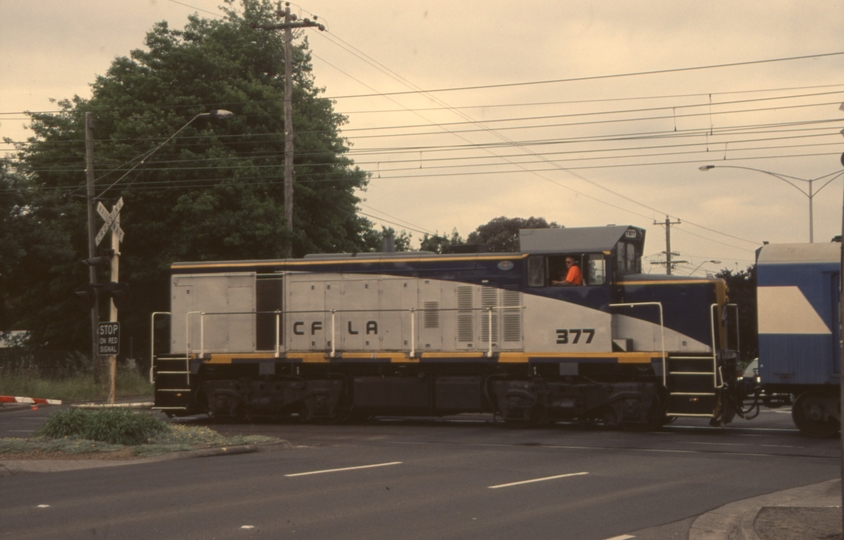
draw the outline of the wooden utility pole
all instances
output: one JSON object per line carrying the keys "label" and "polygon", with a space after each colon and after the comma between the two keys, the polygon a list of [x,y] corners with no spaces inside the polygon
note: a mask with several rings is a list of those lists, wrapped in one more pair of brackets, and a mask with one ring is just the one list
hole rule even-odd
{"label": "wooden utility pole", "polygon": [[258,28],[266,30],[283,30],[284,54],[285,58],[284,111],[285,156],[284,171],[284,201],[289,239],[286,248],[287,259],[292,257],[293,212],[294,152],[294,135],[292,113],[292,99],[293,89],[292,72],[293,56],[292,52],[293,28],[317,27],[321,32],[325,30],[325,26],[316,22],[306,18],[297,22],[298,16],[290,11],[290,2],[286,2],[284,10],[277,13],[279,17],[284,17],[284,23],[276,25],[253,25],[253,28]]}
{"label": "wooden utility pole", "polygon": [[[93,259],[96,255],[94,202],[95,194],[95,184],[93,138],[93,118],[91,112],[85,112],[85,121],[86,163],[88,238],[88,259]],[[96,383],[100,383],[101,372],[98,351],[98,334],[99,312],[98,303],[95,299],[93,307],[90,311],[91,321],[91,333],[92,359],[94,370],[94,378]],[[89,283],[94,289],[97,284],[97,268],[91,264],[89,268]]]}
{"label": "wooden utility pole", "polygon": [[681,223],[679,220],[675,222],[670,221],[669,216],[666,216],[665,222],[654,222],[655,225],[664,225],[666,232],[666,248],[665,252],[666,258],[664,262],[656,262],[653,264],[665,264],[667,276],[672,274],[673,265],[681,263],[685,263],[688,261],[672,261],[672,256],[680,254],[672,252],[671,247],[670,230],[672,225],[677,225]]}

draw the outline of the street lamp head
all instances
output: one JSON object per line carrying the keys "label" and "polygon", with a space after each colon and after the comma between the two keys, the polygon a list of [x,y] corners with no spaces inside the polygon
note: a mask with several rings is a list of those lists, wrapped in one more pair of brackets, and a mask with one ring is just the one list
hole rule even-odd
{"label": "street lamp head", "polygon": [[715,168],[715,165],[714,165],[708,164],[710,165],[703,165],[699,167],[699,170],[702,171],[707,171],[712,169]]}
{"label": "street lamp head", "polygon": [[234,113],[230,111],[222,109],[216,109],[218,110],[213,110],[207,113],[201,113],[196,117],[208,117],[220,119],[227,119],[233,117]]}

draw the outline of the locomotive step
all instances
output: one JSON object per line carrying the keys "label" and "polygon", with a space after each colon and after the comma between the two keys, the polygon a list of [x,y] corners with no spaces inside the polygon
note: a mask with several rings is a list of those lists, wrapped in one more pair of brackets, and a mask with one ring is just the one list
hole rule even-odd
{"label": "locomotive step", "polygon": [[671,373],[668,377],[668,387],[673,393],[694,392],[713,392],[715,387],[713,373],[693,374],[692,375]]}
{"label": "locomotive step", "polygon": [[668,416],[701,415],[711,415],[715,408],[716,404],[716,395],[713,393],[673,393],[669,395]]}

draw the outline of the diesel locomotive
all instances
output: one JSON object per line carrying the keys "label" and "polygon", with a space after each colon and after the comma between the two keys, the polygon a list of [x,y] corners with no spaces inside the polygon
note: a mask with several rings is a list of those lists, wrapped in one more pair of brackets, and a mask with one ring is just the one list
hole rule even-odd
{"label": "diesel locomotive", "polygon": [[[396,252],[310,255],[300,259],[174,263],[171,268],[171,312],[153,314],[153,328],[169,317],[169,353],[153,355],[151,372],[155,383],[155,408],[173,416],[206,413],[217,418],[295,415],[304,420],[332,422],[378,415],[441,416],[463,413],[492,413],[507,422],[582,421],[640,430],[657,428],[673,417],[699,417],[719,426],[744,413],[737,377],[737,310],[728,301],[724,280],[643,273],[641,261],[646,231],[635,226],[606,226],[520,230],[520,251],[505,253],[466,250],[462,253]],[[567,258],[574,259],[582,274],[582,285],[564,287],[556,283]]]}

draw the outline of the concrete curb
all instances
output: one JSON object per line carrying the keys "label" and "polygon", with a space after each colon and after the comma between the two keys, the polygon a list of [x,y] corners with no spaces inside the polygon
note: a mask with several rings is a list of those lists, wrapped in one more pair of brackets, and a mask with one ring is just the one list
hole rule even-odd
{"label": "concrete curb", "polygon": [[111,404],[107,403],[78,403],[71,404],[71,407],[76,408],[96,409],[119,408],[142,409],[151,409],[155,402],[128,402],[126,403],[115,403]]}
{"label": "concrete curb", "polygon": [[762,507],[838,507],[841,503],[840,478],[828,481],[778,492],[730,503],[698,517],[693,523],[688,536],[689,540],[760,540],[753,526]]}
{"label": "concrete curb", "polygon": [[283,448],[287,449],[294,448],[287,440],[280,440],[276,442],[251,445],[242,445],[222,447],[206,448],[165,454],[157,456],[123,460],[83,460],[11,460],[0,463],[0,477],[17,475],[29,472],[34,473],[60,472],[64,471],[140,464],[185,459],[247,454]]}
{"label": "concrete curb", "polygon": [[11,412],[28,409],[32,409],[32,405],[22,404],[10,404],[6,403],[4,404],[0,404],[0,413],[7,412]]}
{"label": "concrete curb", "polygon": [[743,516],[738,528],[736,536],[738,540],[760,540],[754,529],[754,523],[762,507],[760,506],[750,510]]}

